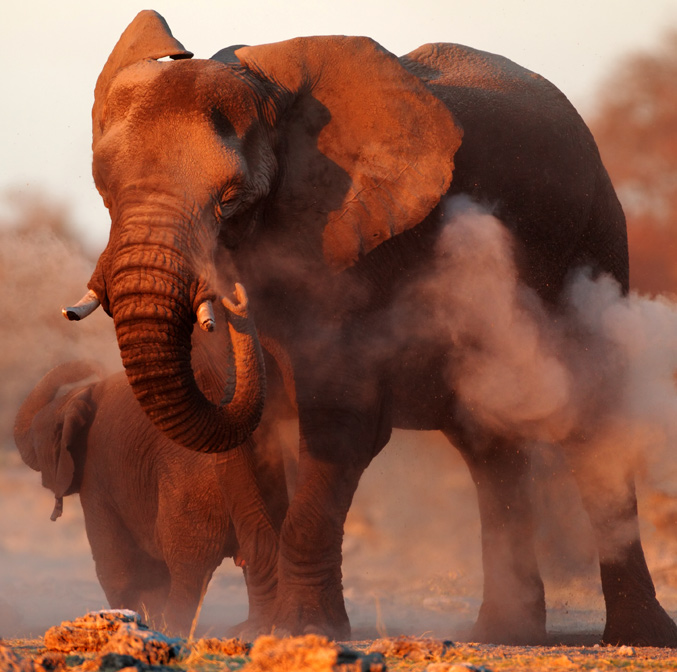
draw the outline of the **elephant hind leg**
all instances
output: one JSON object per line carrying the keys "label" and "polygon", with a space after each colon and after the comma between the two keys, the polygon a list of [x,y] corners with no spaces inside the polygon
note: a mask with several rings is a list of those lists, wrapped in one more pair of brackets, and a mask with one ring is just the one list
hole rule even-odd
{"label": "elephant hind leg", "polygon": [[657,600],[640,541],[638,539],[633,541],[620,557],[612,560],[600,561],[600,571],[607,610],[606,622],[602,640],[606,644],[663,647],[677,647],[677,626]]}
{"label": "elephant hind leg", "polygon": [[135,569],[135,579],[130,588],[131,596],[129,602],[133,602],[136,595],[136,602],[138,606],[133,608],[141,614],[149,626],[163,630],[166,623],[164,614],[170,591],[170,575],[165,563],[146,556],[142,562]]}
{"label": "elephant hind leg", "polygon": [[545,593],[535,554],[533,518],[530,495],[530,461],[528,453],[517,444],[503,439],[495,438],[479,447],[468,441],[460,443],[447,434],[451,442],[458,447],[468,466],[477,490],[480,515],[484,580],[483,601],[470,638],[474,641],[519,645],[544,643],[547,638],[545,626],[546,620]]}
{"label": "elephant hind leg", "polygon": [[677,627],[658,601],[641,544],[634,479],[629,473],[622,473],[608,467],[613,463],[582,451],[580,446],[567,453],[582,496],[583,503],[591,520],[599,552],[601,579],[606,608],[606,622],[603,638],[604,643],[614,645],[621,644],[639,646],[677,647]]}
{"label": "elephant hind leg", "polygon": [[187,637],[191,632],[193,625],[197,621],[199,608],[206,593],[208,584],[217,565],[207,568],[204,562],[199,560],[181,567],[172,567],[171,585],[165,606],[163,615],[165,628],[173,635]]}

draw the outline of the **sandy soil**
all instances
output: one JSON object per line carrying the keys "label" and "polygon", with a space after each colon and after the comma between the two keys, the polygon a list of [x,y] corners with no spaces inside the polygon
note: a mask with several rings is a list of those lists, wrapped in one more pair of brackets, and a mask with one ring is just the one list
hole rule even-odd
{"label": "sandy soil", "polygon": [[[453,643],[440,655],[438,646],[427,650],[426,641],[408,640],[404,649],[409,653],[393,652],[385,655],[386,669],[392,672],[470,672],[474,671],[484,672],[537,670],[542,671],[582,670],[601,671],[622,669],[631,672],[646,670],[673,670],[677,668],[677,651],[670,649],[631,647],[604,647],[589,645],[574,646],[570,644],[548,647],[515,647],[468,643]],[[91,653],[78,654],[74,652],[66,656],[45,650],[43,639],[0,641],[0,660],[6,651],[36,662],[59,661],[66,667],[58,668],[76,671],[98,669],[93,662],[97,654]],[[237,670],[248,667],[252,660],[251,656],[239,654],[231,656],[220,653],[203,653],[199,641],[185,649],[182,657],[159,669],[194,670],[198,672],[212,672],[218,670]],[[280,660],[266,661],[266,670],[292,669],[302,671],[329,672],[333,668],[316,661],[320,657],[315,654],[312,666],[296,665],[292,668],[284,665]],[[342,642],[347,647],[362,654],[381,649],[382,640]],[[333,669],[347,672],[347,668],[334,667]]]}
{"label": "sandy soil", "polygon": [[[477,507],[473,486],[460,459],[438,435],[400,433],[386,452],[374,461],[361,483],[348,522],[344,550],[344,582],[346,601],[355,639],[362,642],[386,635],[428,636],[465,642],[481,600],[481,564]],[[54,499],[40,484],[40,478],[13,455],[4,456],[0,469],[0,636],[21,648],[17,638],[41,637],[48,627],[107,606],[95,575],[77,496],[66,498],[63,517],[56,522],[49,521]],[[570,645],[550,649],[459,645],[457,660],[496,669],[609,669],[621,666],[631,669],[677,669],[672,652],[644,649],[623,653],[611,648],[592,648],[603,628],[603,607],[595,559],[585,527],[585,519],[566,479],[550,481],[544,491],[537,492],[540,514],[539,555],[546,584],[549,629],[554,641]],[[226,559],[213,578],[203,606],[197,636],[224,637],[229,626],[246,618],[246,594],[241,571]],[[666,532],[674,529],[671,499],[664,507],[665,530],[659,529],[645,518],[643,533],[649,561],[656,580],[659,597],[674,618],[677,614],[677,595],[674,566],[675,542]],[[425,669],[427,664],[389,660],[389,669]]]}
{"label": "sandy soil", "polygon": [[[402,433],[389,449],[374,461],[360,485],[348,520],[344,545],[344,587],[348,611],[356,638],[376,637],[379,633],[419,635],[427,632],[440,637],[457,637],[473,623],[480,602],[482,579],[477,505],[473,487],[461,459],[436,434],[424,435]],[[40,486],[40,476],[22,464],[15,453],[9,453],[0,469],[0,553],[0,637],[39,637],[50,625],[108,606],[96,578],[77,496],[65,498],[63,516],[56,523],[49,520],[54,501],[49,491]],[[241,571],[227,558],[212,579],[200,617],[200,632],[224,637],[227,626],[246,619],[246,594]],[[558,629],[566,620],[586,629],[601,628],[601,606],[594,565],[576,564],[579,573],[563,588],[554,584],[550,592],[553,609],[551,627]]]}

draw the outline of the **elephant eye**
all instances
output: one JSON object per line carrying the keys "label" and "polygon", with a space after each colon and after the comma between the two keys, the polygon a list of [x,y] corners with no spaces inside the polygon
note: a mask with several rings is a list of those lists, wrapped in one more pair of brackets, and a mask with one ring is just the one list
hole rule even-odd
{"label": "elephant eye", "polygon": [[239,203],[238,195],[239,191],[239,185],[232,183],[228,183],[221,191],[216,201],[215,209],[217,216],[221,219],[225,219],[232,215],[238,207]]}

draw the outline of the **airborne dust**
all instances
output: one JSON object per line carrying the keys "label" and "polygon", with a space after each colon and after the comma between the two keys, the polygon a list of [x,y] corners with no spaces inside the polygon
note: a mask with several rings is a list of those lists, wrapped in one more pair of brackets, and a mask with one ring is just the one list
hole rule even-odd
{"label": "airborne dust", "polygon": [[[677,518],[677,452],[673,448],[677,418],[673,372],[677,364],[677,306],[664,298],[623,297],[611,279],[592,280],[583,272],[571,281],[566,309],[554,319],[536,297],[516,280],[509,237],[492,216],[460,202],[454,209],[439,250],[439,263],[446,271],[443,301],[427,286],[438,336],[465,347],[448,378],[488,424],[524,438],[534,449],[533,494],[538,515],[539,558],[546,583],[549,629],[602,632],[603,608],[589,526],[567,466],[553,440],[575,441],[583,434],[608,456],[604,464],[611,469],[631,462],[639,472],[643,540],[660,598],[668,610],[677,609],[677,567],[673,566]],[[40,484],[40,476],[19,461],[11,436],[14,413],[30,389],[53,365],[75,358],[94,358],[111,371],[121,367],[111,320],[100,310],[82,323],[67,323],[59,308],[81,297],[95,262],[74,240],[54,235],[54,208],[35,203],[20,223],[0,228],[2,361],[0,483],[0,636],[41,635],[48,626],[107,605],[95,576],[77,497],[66,498],[62,519],[49,521],[54,499]],[[389,446],[375,459],[360,484],[346,527],[344,581],[347,606],[356,637],[406,633],[458,637],[472,624],[481,600],[482,582],[478,516],[474,488],[460,458],[437,433],[396,432]],[[240,570],[228,558],[214,577],[204,605],[198,633],[224,634],[226,627],[246,618],[246,596]],[[580,349],[580,336],[585,335],[587,349]]]}

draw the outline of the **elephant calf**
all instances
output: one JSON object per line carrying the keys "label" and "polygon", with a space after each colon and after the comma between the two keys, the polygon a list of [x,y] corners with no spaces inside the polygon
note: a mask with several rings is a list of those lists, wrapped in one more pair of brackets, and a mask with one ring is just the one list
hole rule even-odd
{"label": "elephant calf", "polygon": [[[48,373],[30,394],[17,415],[15,438],[24,462],[42,473],[42,484],[54,492],[58,500],[52,518],[59,517],[63,496],[79,492],[97,575],[111,607],[145,611],[156,624],[166,625],[172,632],[187,633],[209,578],[225,557],[233,557],[244,569],[249,591],[250,616],[274,597],[278,536],[288,503],[282,458],[267,450],[269,433],[276,430],[265,413],[261,424],[252,439],[226,454],[210,455],[187,450],[170,440],[152,425],[136,400],[123,372],[87,383],[97,373],[91,364],[81,361],[62,364]],[[224,389],[202,375],[201,388]],[[202,370],[213,373],[216,367],[212,356]],[[215,335],[196,333],[197,338],[214,339]]]}

